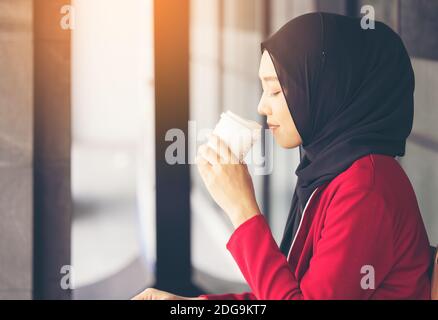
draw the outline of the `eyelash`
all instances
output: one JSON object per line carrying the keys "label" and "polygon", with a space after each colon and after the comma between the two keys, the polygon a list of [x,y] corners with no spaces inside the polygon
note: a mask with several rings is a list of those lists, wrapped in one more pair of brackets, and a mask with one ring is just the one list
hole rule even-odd
{"label": "eyelash", "polygon": [[280,93],[280,91],[278,92],[268,94],[269,97],[274,97],[279,95]]}

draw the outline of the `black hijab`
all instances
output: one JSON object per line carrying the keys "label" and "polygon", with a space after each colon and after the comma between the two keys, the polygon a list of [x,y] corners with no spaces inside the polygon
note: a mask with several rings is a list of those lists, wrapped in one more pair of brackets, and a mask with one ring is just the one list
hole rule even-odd
{"label": "black hijab", "polygon": [[271,56],[291,114],[303,141],[301,162],[295,172],[298,178],[280,249],[287,256],[290,247],[299,225],[305,205],[316,188],[330,181],[347,169],[358,159],[369,154],[381,154],[395,157],[405,155],[406,140],[412,130],[413,120],[413,97],[415,82],[412,66],[406,50],[399,36],[385,24],[376,21],[375,29],[365,30],[361,28],[361,19],[326,13],[311,13],[299,17],[290,21],[261,45],[262,52],[266,49]]}

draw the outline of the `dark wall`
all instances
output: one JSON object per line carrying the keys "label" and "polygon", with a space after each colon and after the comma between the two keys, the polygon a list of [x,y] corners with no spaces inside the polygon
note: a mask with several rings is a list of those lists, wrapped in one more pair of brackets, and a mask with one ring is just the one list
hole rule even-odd
{"label": "dark wall", "polygon": [[417,57],[438,60],[438,1],[434,0],[401,0],[400,13],[400,31],[404,41],[411,55]]}
{"label": "dark wall", "polygon": [[348,7],[347,0],[316,0],[317,8],[318,11],[335,13],[342,14],[347,14],[347,9]]}

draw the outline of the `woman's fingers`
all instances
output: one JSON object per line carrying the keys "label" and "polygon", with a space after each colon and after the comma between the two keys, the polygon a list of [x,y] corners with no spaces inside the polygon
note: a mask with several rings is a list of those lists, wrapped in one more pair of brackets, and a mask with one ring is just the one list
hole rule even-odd
{"label": "woman's fingers", "polygon": [[153,300],[153,296],[156,292],[156,290],[152,288],[149,288],[145,290],[144,291],[137,295],[133,298],[130,300]]}
{"label": "woman's fingers", "polygon": [[201,298],[197,297],[195,298],[189,298],[176,295],[166,292],[162,291],[152,288],[148,288],[130,300],[205,300],[205,298]]}
{"label": "woman's fingers", "polygon": [[208,145],[205,144],[201,146],[198,151],[198,155],[202,158],[206,160],[209,164],[214,166],[215,165],[219,164],[221,161],[220,155],[215,152],[217,151],[215,151],[208,146]]}
{"label": "woman's fingers", "polygon": [[222,162],[220,163],[231,164],[239,164],[239,160],[234,155],[228,145],[221,139],[217,136],[213,134],[210,137],[210,139],[213,144],[218,152],[220,158]]}
{"label": "woman's fingers", "polygon": [[[240,164],[239,160],[235,157],[228,146],[218,137],[214,135],[210,135],[209,139],[216,149],[217,150],[212,149],[207,143],[199,147],[198,152],[196,159],[196,163],[200,174],[206,184],[210,184],[209,183],[215,172],[219,172],[222,168],[221,164]],[[219,152],[215,151],[218,150]]]}
{"label": "woman's fingers", "polygon": [[178,297],[172,294],[152,288],[148,288],[141,293],[131,299],[134,300],[176,300]]}
{"label": "woman's fingers", "polygon": [[203,179],[205,181],[210,179],[211,172],[212,166],[202,155],[200,149],[199,151],[195,161],[200,175]]}
{"label": "woman's fingers", "polygon": [[206,166],[210,166],[209,162],[204,158],[202,156],[198,155],[196,158],[196,163],[198,166],[199,167]]}

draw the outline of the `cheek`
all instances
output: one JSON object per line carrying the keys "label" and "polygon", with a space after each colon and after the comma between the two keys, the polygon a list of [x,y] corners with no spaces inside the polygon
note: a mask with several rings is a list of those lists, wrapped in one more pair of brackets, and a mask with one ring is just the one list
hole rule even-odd
{"label": "cheek", "polygon": [[282,127],[284,128],[279,128],[275,133],[274,131],[274,136],[278,144],[284,148],[288,149],[292,149],[298,147],[301,143],[300,137],[298,133],[294,130],[289,127],[290,128]]}
{"label": "cheek", "polygon": [[273,108],[273,113],[280,123],[280,125],[286,126],[290,126],[290,119],[291,117],[289,109],[286,101],[284,97],[285,96],[280,96],[277,101],[275,101]]}
{"label": "cheek", "polygon": [[285,128],[284,127],[280,127],[273,132],[274,137],[278,145],[284,148],[288,149],[293,147],[294,142],[290,132]]}
{"label": "cheek", "polygon": [[294,148],[301,144],[301,139],[299,134],[294,123],[286,101],[283,96],[276,104],[275,108],[276,112],[275,118],[278,119],[280,126],[274,134],[279,144],[285,148]]}

